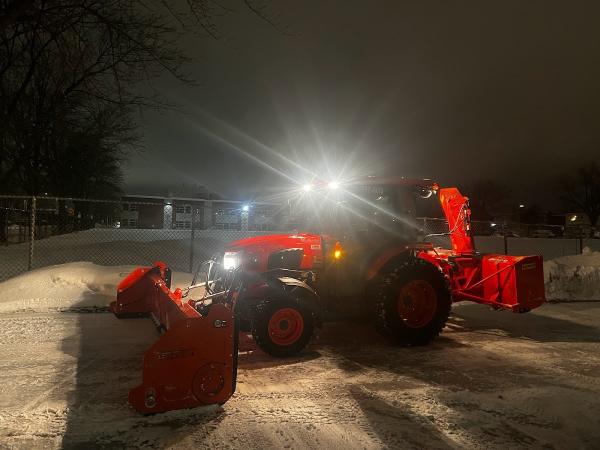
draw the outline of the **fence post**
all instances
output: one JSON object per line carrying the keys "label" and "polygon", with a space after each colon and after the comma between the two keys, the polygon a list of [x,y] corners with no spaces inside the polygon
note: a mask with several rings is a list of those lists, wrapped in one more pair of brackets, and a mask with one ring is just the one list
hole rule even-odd
{"label": "fence post", "polygon": [[507,236],[506,223],[503,223],[503,235],[504,253],[506,255],[508,255],[508,240]]}
{"label": "fence post", "polygon": [[197,212],[197,208],[196,211],[192,212],[191,222],[190,245],[190,251],[189,272],[193,274],[194,254],[194,250],[195,228],[195,224]]}
{"label": "fence post", "polygon": [[7,247],[9,244],[9,235],[8,220],[8,216],[10,208],[10,203],[8,198],[6,201],[2,200],[2,208],[4,208],[1,213],[2,221],[1,225],[2,227],[2,236],[4,239],[4,243]]}
{"label": "fence post", "polygon": [[32,270],[33,265],[34,247],[35,236],[36,218],[36,198],[34,195],[31,200],[30,225],[30,234],[28,266],[28,271]]}

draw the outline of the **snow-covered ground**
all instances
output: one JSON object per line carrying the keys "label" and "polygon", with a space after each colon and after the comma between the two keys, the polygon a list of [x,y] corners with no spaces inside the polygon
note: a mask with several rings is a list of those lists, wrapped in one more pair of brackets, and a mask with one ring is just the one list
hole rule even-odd
{"label": "snow-covered ground", "polygon": [[[88,263],[74,263],[40,269],[0,283],[0,448],[317,448],[597,448],[600,436],[600,302],[550,303],[528,314],[499,313],[474,304],[457,304],[443,335],[428,347],[392,348],[363,323],[328,323],[306,351],[297,358],[278,360],[264,355],[247,339],[241,343],[238,392],[225,406],[171,412],[148,417],[137,415],[126,403],[128,389],[140,382],[142,354],[158,336],[152,322],[146,319],[117,320],[112,314],[102,312],[114,295],[116,283],[131,267],[103,267]],[[595,264],[598,254],[589,253],[571,260],[557,260],[547,266],[547,274],[570,274],[573,267]],[[189,282],[189,274],[174,273],[174,283],[179,286]]]}
{"label": "snow-covered ground", "polygon": [[[0,283],[0,313],[99,310],[107,307],[114,298],[118,282],[134,269],[134,266],[100,266],[87,262],[78,262],[47,267],[29,272]],[[191,280],[191,274],[176,272],[174,276],[181,286],[189,284]]]}

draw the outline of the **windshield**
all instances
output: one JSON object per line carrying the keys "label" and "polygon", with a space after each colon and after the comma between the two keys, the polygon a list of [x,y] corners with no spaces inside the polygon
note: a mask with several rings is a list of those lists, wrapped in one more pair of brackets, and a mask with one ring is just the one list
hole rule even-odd
{"label": "windshield", "polygon": [[293,220],[300,230],[338,236],[360,233],[383,233],[395,235],[405,238],[416,238],[419,228],[415,219],[417,214],[417,201],[430,203],[431,199],[424,200],[416,195],[415,188],[411,186],[381,185],[357,185],[333,190],[314,192],[309,196],[298,201],[298,207],[292,208]]}

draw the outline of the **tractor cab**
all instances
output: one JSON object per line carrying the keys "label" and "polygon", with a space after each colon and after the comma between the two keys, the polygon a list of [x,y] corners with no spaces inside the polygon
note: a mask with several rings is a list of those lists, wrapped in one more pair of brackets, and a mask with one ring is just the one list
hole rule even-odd
{"label": "tractor cab", "polygon": [[371,247],[394,241],[415,242],[422,236],[421,229],[416,219],[418,214],[431,215],[433,210],[437,214],[441,213],[438,202],[430,198],[437,192],[438,186],[430,180],[399,178],[367,177],[339,185],[330,183],[327,187],[318,187],[305,192],[292,205],[291,220],[297,228],[318,234],[335,236],[348,243],[355,241]]}

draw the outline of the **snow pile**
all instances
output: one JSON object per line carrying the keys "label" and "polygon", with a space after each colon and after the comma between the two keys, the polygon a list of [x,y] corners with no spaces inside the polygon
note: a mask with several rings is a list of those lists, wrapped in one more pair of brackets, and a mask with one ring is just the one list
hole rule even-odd
{"label": "snow pile", "polygon": [[554,259],[544,262],[544,273],[546,296],[550,300],[596,300],[600,299],[600,252],[591,251],[588,247],[585,247],[582,254],[578,255],[566,256]]}
{"label": "snow pile", "polygon": [[88,262],[80,262],[47,267],[36,270],[8,280],[0,284],[0,312],[4,313],[27,310],[32,311],[40,311],[52,309],[66,309],[74,307],[106,307],[114,295],[114,288],[120,279],[133,268],[127,266],[111,267],[97,266]]}
{"label": "snow pile", "polygon": [[[67,310],[75,308],[106,308],[116,297],[116,287],[120,280],[133,270],[135,266],[101,266],[88,262],[77,262],[42,268],[19,276],[0,283],[0,313],[7,313],[25,311],[41,312],[51,310]],[[190,275],[175,272],[174,275],[175,281],[189,282]]]}

